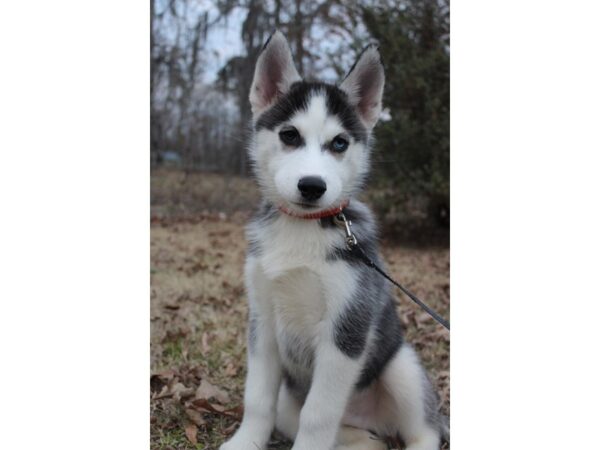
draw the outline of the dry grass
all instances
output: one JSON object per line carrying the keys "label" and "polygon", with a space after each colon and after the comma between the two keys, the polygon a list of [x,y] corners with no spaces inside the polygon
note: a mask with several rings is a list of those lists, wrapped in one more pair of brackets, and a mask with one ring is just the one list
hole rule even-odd
{"label": "dry grass", "polygon": [[[153,216],[151,232],[151,368],[153,375],[151,382],[151,449],[217,449],[219,444],[234,431],[240,417],[245,369],[245,340],[247,308],[241,275],[245,250],[243,226],[248,214],[243,211],[231,214],[199,213],[211,209],[206,202],[192,213],[175,214],[177,207],[168,205],[173,187],[165,187],[170,183],[181,183],[177,173],[171,173],[158,184],[153,175]],[[442,248],[407,248],[384,242],[384,256],[391,273],[448,318],[449,303],[449,250]],[[398,312],[406,328],[406,336],[420,354],[442,396],[443,408],[447,413],[449,402],[449,335],[407,299],[399,297],[401,302]],[[229,181],[229,186],[243,187],[239,197],[239,207],[248,205],[255,194],[245,186],[246,180],[234,179]],[[207,201],[219,202],[218,196],[228,195],[204,185],[200,191]],[[274,439],[272,448],[288,449],[291,445]],[[209,386],[221,388],[208,395],[203,382]],[[209,183],[211,177],[204,178]]]}
{"label": "dry grass", "polygon": [[193,217],[211,212],[223,212],[229,214],[242,211],[247,212],[252,211],[259,201],[259,194],[253,179],[230,175],[223,175],[199,172],[187,172],[170,169],[158,169],[152,171],[151,182],[151,212],[153,217]]}

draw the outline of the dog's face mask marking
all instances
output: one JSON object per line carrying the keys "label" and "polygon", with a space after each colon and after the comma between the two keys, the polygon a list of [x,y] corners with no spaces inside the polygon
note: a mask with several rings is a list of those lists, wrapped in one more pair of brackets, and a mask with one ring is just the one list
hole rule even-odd
{"label": "dog's face mask marking", "polygon": [[250,153],[263,194],[271,202],[300,213],[315,212],[336,206],[353,196],[360,188],[369,168],[369,133],[379,117],[384,80],[383,70],[377,50],[373,46],[366,49],[342,84],[338,87],[321,83],[303,82],[295,68],[287,42],[281,33],[276,32],[267,43],[258,60],[251,89],[250,100],[252,106],[255,135]]}

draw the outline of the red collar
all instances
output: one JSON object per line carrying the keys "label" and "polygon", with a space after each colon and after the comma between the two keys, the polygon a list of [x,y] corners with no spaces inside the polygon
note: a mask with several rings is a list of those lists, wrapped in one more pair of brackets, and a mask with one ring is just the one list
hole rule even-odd
{"label": "red collar", "polygon": [[279,210],[284,213],[290,216],[303,219],[318,219],[335,216],[336,215],[343,211],[343,209],[347,207],[349,203],[349,200],[345,200],[338,206],[325,210],[313,213],[302,214],[295,211],[290,210],[283,206],[279,206]]}

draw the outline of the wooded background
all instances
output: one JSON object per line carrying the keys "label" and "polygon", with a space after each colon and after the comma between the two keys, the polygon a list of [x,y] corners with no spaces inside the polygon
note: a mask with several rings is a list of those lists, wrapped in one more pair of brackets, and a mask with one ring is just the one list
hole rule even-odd
{"label": "wooded background", "polygon": [[191,0],[151,0],[151,164],[153,169],[168,165],[184,171],[220,173],[226,176],[250,176],[245,145],[249,131],[250,111],[248,96],[256,59],[265,41],[275,28],[280,29],[289,40],[298,70],[305,79],[318,79],[334,83],[342,79],[364,46],[378,41],[386,71],[383,120],[376,126],[372,175],[368,197],[386,223],[416,229],[448,229],[449,222],[449,0],[356,1],[334,0],[275,0],[271,1]]}

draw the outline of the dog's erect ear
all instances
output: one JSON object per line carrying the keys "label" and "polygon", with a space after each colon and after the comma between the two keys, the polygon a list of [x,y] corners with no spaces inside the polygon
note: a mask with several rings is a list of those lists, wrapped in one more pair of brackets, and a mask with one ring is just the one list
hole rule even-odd
{"label": "dog's erect ear", "polygon": [[375,45],[371,45],[365,48],[350,72],[342,82],[340,88],[347,93],[350,103],[357,108],[360,117],[364,124],[370,129],[374,127],[380,115],[382,107],[382,97],[385,79],[383,67],[378,49]]}
{"label": "dog's erect ear", "polygon": [[295,67],[287,40],[280,31],[275,31],[270,37],[266,43],[257,61],[249,98],[251,105],[253,114],[255,118],[275,102],[278,97],[286,93],[294,82],[302,80]]}

